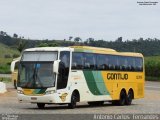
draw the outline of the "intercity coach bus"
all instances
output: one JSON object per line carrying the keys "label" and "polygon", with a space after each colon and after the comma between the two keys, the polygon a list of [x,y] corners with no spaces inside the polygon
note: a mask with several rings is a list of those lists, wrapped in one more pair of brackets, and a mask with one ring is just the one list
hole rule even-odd
{"label": "intercity coach bus", "polygon": [[88,102],[89,105],[103,105],[104,102],[108,101],[115,105],[131,105],[132,99],[143,98],[144,96],[144,81],[145,77],[144,72],[144,62],[143,55],[139,53],[123,52],[118,52],[112,49],[94,47],[84,46],[73,46],[69,47],[50,47],[32,48],[24,50],[21,57],[19,65],[17,86],[17,90],[18,98],[19,102],[25,102],[36,103],[39,108],[44,108],[46,104],[68,104],[68,108],[75,108],[77,102]]}

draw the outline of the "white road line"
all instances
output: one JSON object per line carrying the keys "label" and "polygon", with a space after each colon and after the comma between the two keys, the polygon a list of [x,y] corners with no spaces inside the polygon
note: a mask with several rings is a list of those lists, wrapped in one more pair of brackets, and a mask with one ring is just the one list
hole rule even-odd
{"label": "white road line", "polygon": [[151,88],[155,88],[160,89],[160,87],[150,86],[146,86],[144,87]]}

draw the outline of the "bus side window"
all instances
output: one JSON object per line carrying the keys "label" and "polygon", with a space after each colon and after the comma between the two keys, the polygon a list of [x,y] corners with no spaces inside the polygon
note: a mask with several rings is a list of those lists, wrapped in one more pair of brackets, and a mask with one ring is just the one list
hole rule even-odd
{"label": "bus side window", "polygon": [[133,57],[129,57],[127,58],[128,60],[128,71],[135,71],[135,58]]}
{"label": "bus side window", "polygon": [[83,69],[83,53],[80,53],[76,52],[78,53],[74,52],[72,54],[72,69],[78,69],[76,70],[81,69]]}
{"label": "bus side window", "polygon": [[125,57],[123,56],[118,56],[118,60],[119,70],[124,71],[126,71],[126,66]]}
{"label": "bus side window", "polygon": [[109,70],[116,70],[117,60],[117,56],[112,55],[108,55],[109,63]]}
{"label": "bus side window", "polygon": [[143,59],[141,58],[137,58],[139,57],[135,58],[135,67],[136,71],[143,71]]}
{"label": "bus side window", "polygon": [[108,59],[107,55],[97,55],[97,69],[100,70],[108,70]]}
{"label": "bus side window", "polygon": [[115,58],[115,70],[118,70],[116,71],[120,70],[119,60],[119,56],[116,55]]}
{"label": "bus side window", "polygon": [[84,69],[88,69],[92,70],[96,69],[96,55],[91,53],[85,53],[84,56]]}
{"label": "bus side window", "polygon": [[63,51],[61,52],[60,53],[60,60],[61,60],[59,64],[59,71],[57,83],[57,89],[61,89],[66,88],[68,80],[69,71],[70,61],[70,52],[68,51]]}

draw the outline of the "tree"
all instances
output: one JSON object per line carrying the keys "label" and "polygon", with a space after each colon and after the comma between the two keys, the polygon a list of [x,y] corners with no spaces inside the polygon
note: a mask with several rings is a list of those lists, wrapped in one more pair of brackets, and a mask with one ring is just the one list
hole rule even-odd
{"label": "tree", "polygon": [[56,43],[49,43],[48,45],[49,47],[53,47],[60,46]]}
{"label": "tree", "polygon": [[9,36],[6,32],[2,31],[0,31],[0,35],[5,36]]}
{"label": "tree", "polygon": [[40,43],[40,44],[36,46],[38,47],[46,47],[50,46],[46,43]]}
{"label": "tree", "polygon": [[46,43],[41,43],[38,45],[36,46],[39,47],[54,47],[59,46],[58,43],[48,43],[44,42]]}
{"label": "tree", "polygon": [[17,47],[18,51],[21,52],[23,51],[26,45],[26,42],[21,40],[20,40]]}
{"label": "tree", "polygon": [[13,35],[14,38],[18,38],[18,36],[15,32]]}
{"label": "tree", "polygon": [[87,43],[91,43],[94,42],[94,38],[89,38],[85,41],[87,41]]}
{"label": "tree", "polygon": [[76,42],[79,42],[83,40],[79,37],[78,37],[74,38],[75,43]]}
{"label": "tree", "polygon": [[69,38],[70,42],[73,37],[71,35]]}
{"label": "tree", "polygon": [[122,37],[120,37],[115,41],[118,42],[122,42]]}
{"label": "tree", "polygon": [[4,33],[3,31],[2,31],[0,31],[0,35],[2,35],[3,37]]}

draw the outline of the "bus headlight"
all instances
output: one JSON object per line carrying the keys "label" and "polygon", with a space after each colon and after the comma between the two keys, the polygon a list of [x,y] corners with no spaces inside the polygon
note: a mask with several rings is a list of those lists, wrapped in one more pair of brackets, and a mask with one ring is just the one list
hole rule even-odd
{"label": "bus headlight", "polygon": [[55,90],[49,90],[51,91],[46,91],[45,94],[51,94],[55,93]]}
{"label": "bus headlight", "polygon": [[17,90],[17,93],[20,94],[24,94],[22,90]]}

